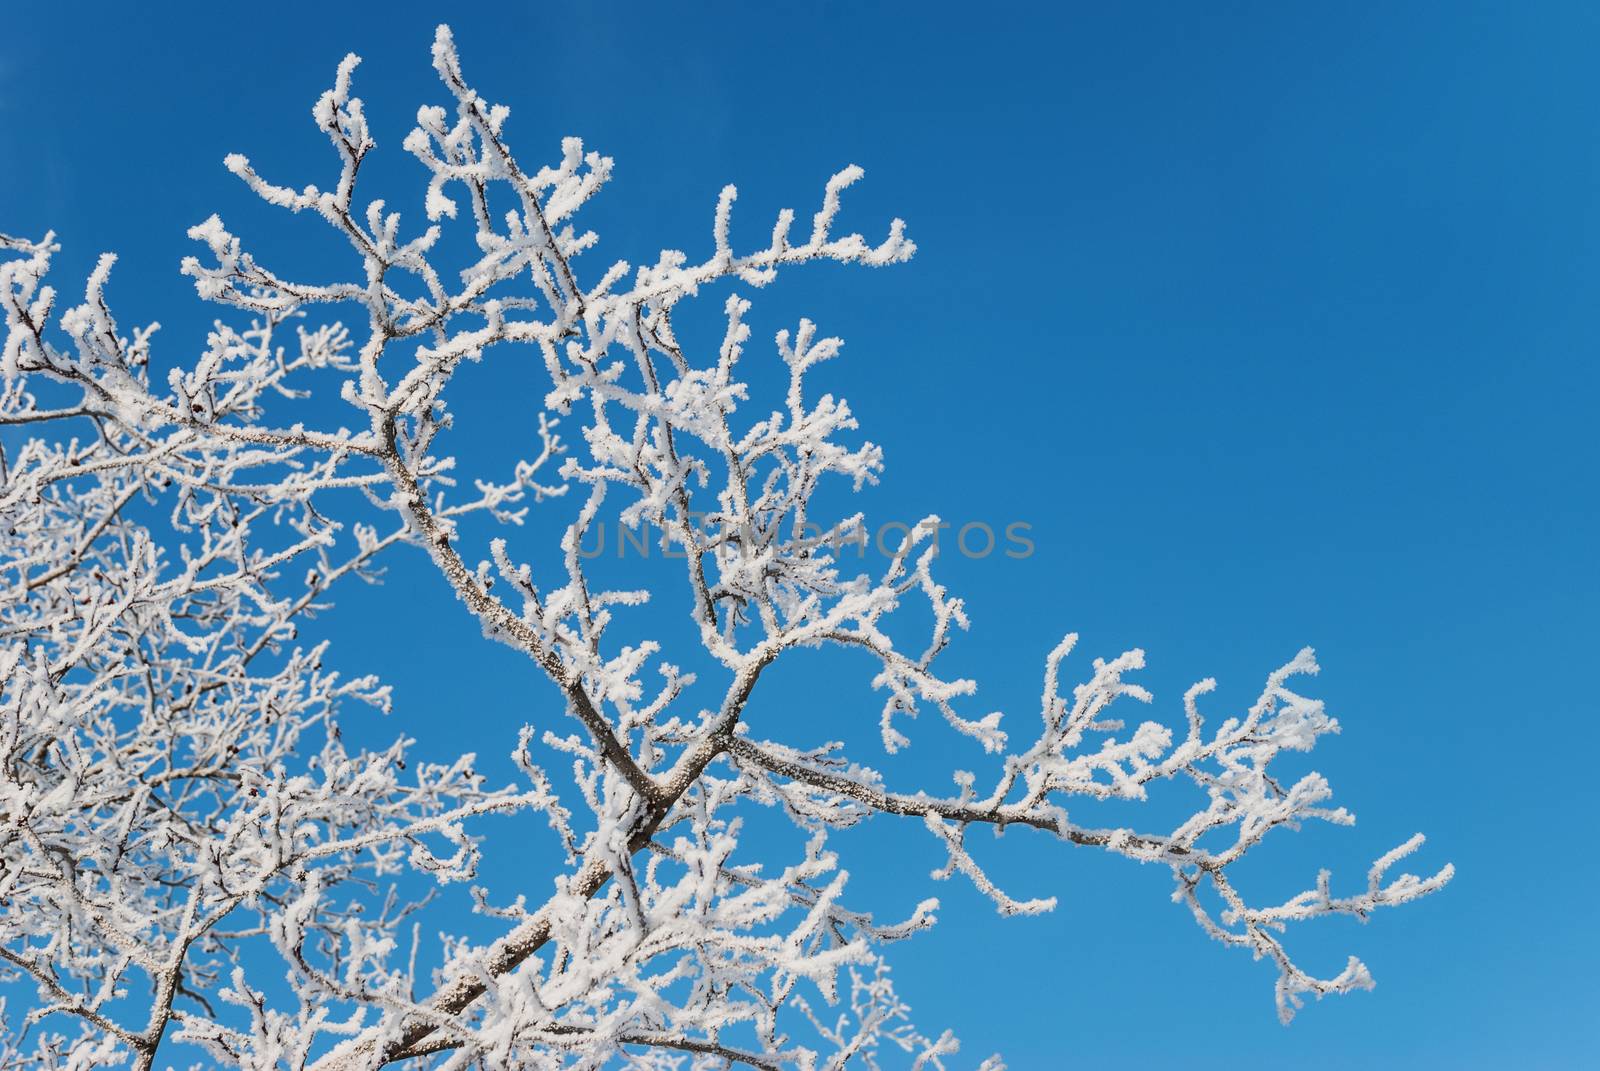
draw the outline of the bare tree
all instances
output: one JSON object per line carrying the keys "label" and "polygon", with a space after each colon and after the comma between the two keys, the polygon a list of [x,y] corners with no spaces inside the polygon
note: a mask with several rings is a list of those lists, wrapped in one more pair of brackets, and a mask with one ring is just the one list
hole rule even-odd
{"label": "bare tree", "polygon": [[[569,138],[556,165],[528,170],[505,141],[507,113],[470,90],[443,27],[432,56],[453,107],[423,107],[404,147],[427,168],[426,230],[411,233],[378,201],[358,209],[354,187],[373,144],[347,58],[313,111],[340,164],[330,188],[277,186],[240,155],[226,165],[267,203],[322,219],[353,251],[348,283],[305,283],[256,261],[215,215],[189,232],[204,250],[183,264],[202,298],[237,311],[237,325],[218,320],[197,360],[151,376],[152,326],[123,333],[104,297],[114,257],[102,257],[79,304],[62,313],[46,278],[57,242],[4,238],[0,498],[6,542],[0,618],[0,952],[13,1000],[6,1067],[155,1066],[163,1044],[188,1043],[222,1066],[356,1068],[407,1060],[486,1068],[945,1067],[956,1039],[917,1030],[891,984],[884,947],[934,924],[937,900],[888,925],[850,906],[830,834],[873,818],[938,845],[944,877],[960,872],[1007,914],[1048,911],[1052,899],[1015,899],[992,882],[966,842],[973,827],[1033,827],[1026,851],[1073,845],[1156,865],[1207,934],[1271,962],[1285,1022],[1304,997],[1371,987],[1359,960],[1324,978],[1298,967],[1280,939],[1288,923],[1323,915],[1359,916],[1436,891],[1452,874],[1388,876],[1421,836],[1380,857],[1355,892],[1336,894],[1326,873],[1286,903],[1259,905],[1235,884],[1233,865],[1278,828],[1352,820],[1317,773],[1283,781],[1271,766],[1282,751],[1306,751],[1338,724],[1293,683],[1317,668],[1308,649],[1271,674],[1250,709],[1210,724],[1199,708],[1211,680],[1190,688],[1178,730],[1153,720],[1126,727],[1108,708],[1151,697],[1131,680],[1142,652],[1094,661],[1066,685],[1070,635],[1045,660],[1038,720],[1015,745],[998,715],[961,712],[975,683],[940,675],[934,661],[967,617],[935,576],[938,518],[912,528],[879,568],[846,552],[869,532],[864,516],[833,513],[818,489],[875,482],[882,464],[843,400],[811,389],[817,367],[841,349],[806,321],[776,336],[788,392],[769,410],[741,383],[749,289],[810,261],[889,266],[914,253],[898,219],[879,244],[834,231],[841,196],[860,170],[837,173],[800,237],[784,210],[764,246],[741,252],[732,239],[733,186],[719,197],[708,256],[664,250],[652,264],[579,272],[597,237],[572,223],[613,165]],[[372,577],[397,545],[419,547],[484,634],[526,655],[575,724],[567,735],[524,727],[513,748],[522,783],[491,789],[468,755],[416,761],[405,738],[380,751],[345,746],[337,724],[341,703],[389,704],[387,687],[328,669],[325,643],[296,638],[346,577]],[[906,746],[907,718],[932,709],[991,758],[987,776],[958,772],[950,794],[898,787],[804,726],[756,718],[763,674],[792,651],[835,647],[873,666],[883,748]],[[547,407],[514,431],[531,449],[463,487],[439,445],[451,426],[450,385],[463,361],[540,361]],[[681,574],[689,618],[660,641],[634,635],[631,610],[653,593],[615,588],[580,549],[605,523],[648,535]],[[473,883],[487,814],[540,813],[565,859],[553,888],[482,888]],[[498,939],[418,950],[419,873],[465,897],[502,929]],[[1197,788],[1186,819],[1145,829],[1083,825],[1068,808],[1141,799],[1166,781]],[[674,312],[719,282],[728,288],[720,346],[680,344]],[[561,545],[518,557],[505,540],[471,533],[520,524],[537,503],[561,513]],[[756,812],[785,819],[793,840],[740,835]],[[581,427],[572,451],[556,435],[557,418]],[[932,628],[913,638],[903,605]],[[358,430],[331,426],[343,406]]]}

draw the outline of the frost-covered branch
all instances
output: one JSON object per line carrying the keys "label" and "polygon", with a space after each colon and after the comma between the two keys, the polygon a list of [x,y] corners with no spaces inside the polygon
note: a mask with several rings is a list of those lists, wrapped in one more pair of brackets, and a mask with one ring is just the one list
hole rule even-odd
{"label": "frost-covered branch", "polygon": [[[907,819],[908,851],[931,844],[935,880],[961,874],[1008,914],[1050,910],[1048,890],[1002,890],[966,841],[972,826],[1032,828],[1023,851],[1056,851],[1055,840],[1162,866],[1203,930],[1274,964],[1284,1020],[1304,997],[1371,986],[1359,960],[1326,979],[1298,966],[1281,940],[1289,923],[1370,913],[1437,891],[1452,874],[1388,876],[1421,836],[1378,859],[1363,891],[1337,895],[1328,875],[1280,905],[1254,906],[1232,867],[1276,829],[1353,820],[1318,773],[1287,780],[1279,756],[1308,750],[1338,723],[1289,684],[1317,668],[1308,650],[1274,673],[1251,708],[1212,725],[1198,709],[1209,680],[1186,695],[1180,730],[1153,719],[1128,728],[1109,708],[1152,698],[1128,677],[1144,665],[1141,651],[1094,663],[1078,685],[1061,683],[1073,636],[1046,657],[1037,737],[1018,748],[1000,712],[968,713],[976,682],[943,676],[936,661],[969,619],[935,574],[940,518],[928,517],[870,569],[866,517],[836,504],[879,478],[884,461],[845,401],[816,387],[843,344],[805,319],[773,336],[783,396],[759,402],[744,377],[752,291],[813,261],[882,267],[915,252],[898,219],[879,242],[840,230],[843,194],[862,174],[850,166],[827,181],[806,226],[785,209],[754,244],[736,236],[733,187],[714,199],[708,245],[589,269],[599,241],[576,217],[612,176],[612,161],[567,138],[555,164],[533,168],[511,152],[507,109],[476,94],[443,28],[432,52],[448,105],[423,107],[403,146],[425,171],[421,229],[357,191],[376,146],[347,57],[312,113],[334,156],[327,184],[284,183],[240,154],[225,163],[253,194],[344,240],[343,265],[267,266],[215,215],[188,232],[201,249],[182,269],[223,313],[193,359],[157,352],[156,325],[124,331],[107,298],[115,258],[101,257],[78,304],[64,310],[47,279],[58,242],[1,237],[0,510],[9,542],[0,569],[0,986],[32,1001],[0,1036],[7,1067],[155,1066],[183,1043],[226,1067],[371,1068],[406,1059],[450,1069],[947,1067],[955,1036],[920,1033],[891,983],[886,948],[936,923],[936,899],[886,923],[853,905],[833,832],[867,821]],[[416,549],[485,635],[520,652],[551,703],[543,726],[506,741],[522,784],[490,788],[470,754],[418,761],[405,737],[373,750],[346,746],[340,726],[356,703],[387,711],[392,696],[375,676],[346,676],[316,622],[349,577],[373,581],[404,546]],[[927,709],[975,744],[988,775],[957,771],[952,794],[897,787],[849,750],[763,715],[768,667],[819,647],[867,665],[881,700],[863,718],[889,755],[911,745],[911,719]],[[481,888],[477,862],[499,816],[520,811],[551,829],[553,882]],[[455,378],[466,362],[490,362],[502,383],[539,379],[543,403],[516,425],[461,439],[479,418]],[[1185,781],[1193,804],[1179,822],[1136,828],[1089,820],[1106,801],[1138,802]],[[583,550],[605,530],[660,549],[662,568],[640,578]],[[469,907],[498,929],[498,938],[422,940],[436,900]],[[671,593],[689,612],[681,630],[646,636],[638,606]],[[717,342],[674,325],[712,293]],[[777,815],[793,837],[746,834]]]}

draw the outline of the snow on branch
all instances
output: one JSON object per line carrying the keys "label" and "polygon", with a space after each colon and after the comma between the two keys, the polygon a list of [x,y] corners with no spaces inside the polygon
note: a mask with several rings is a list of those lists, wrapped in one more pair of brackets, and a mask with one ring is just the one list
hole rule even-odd
{"label": "snow on branch", "polygon": [[[733,186],[716,196],[701,253],[665,248],[650,263],[595,265],[598,240],[577,218],[613,175],[613,162],[568,137],[553,165],[523,164],[508,144],[509,111],[473,90],[444,27],[432,52],[447,104],[423,107],[402,147],[426,171],[419,231],[381,201],[361,202],[357,179],[377,147],[346,57],[312,114],[333,152],[324,182],[289,184],[237,153],[225,165],[258,198],[342,237],[349,254],[329,284],[329,265],[267,266],[215,215],[189,230],[198,248],[181,269],[222,313],[197,356],[158,353],[155,325],[124,329],[108,303],[115,258],[103,256],[69,309],[47,281],[58,241],[0,236],[0,298],[6,321],[0,392],[0,511],[8,546],[0,566],[0,977],[13,1004],[0,1029],[0,1062],[9,1067],[165,1066],[185,1044],[225,1067],[372,1068],[411,1058],[442,1068],[948,1068],[959,1047],[952,1033],[922,1034],[892,985],[887,948],[935,924],[939,902],[926,897],[904,918],[881,922],[850,902],[848,872],[829,835],[867,821],[896,824],[941,880],[961,875],[1009,915],[1051,910],[1049,890],[1003,890],[966,838],[971,827],[1030,827],[1025,851],[1090,848],[1161,867],[1205,933],[1272,963],[1285,1022],[1304,998],[1372,986],[1358,959],[1326,978],[1299,967],[1282,942],[1290,922],[1373,913],[1438,891],[1452,874],[1389,876],[1421,836],[1378,858],[1363,890],[1337,893],[1329,875],[1277,906],[1246,899],[1232,867],[1279,829],[1354,821],[1317,772],[1288,781],[1274,761],[1307,750],[1339,726],[1296,682],[1318,669],[1309,649],[1272,674],[1249,710],[1216,722],[1200,713],[1207,680],[1186,694],[1181,723],[1123,721],[1144,653],[1095,660],[1068,686],[1069,636],[1045,658],[1037,733],[968,706],[977,683],[941,674],[937,658],[969,622],[962,601],[935,578],[937,516],[912,528],[877,570],[843,548],[866,543],[866,519],[830,504],[880,478],[884,460],[845,401],[814,386],[843,344],[803,318],[771,340],[785,374],[783,397],[758,401],[740,373],[751,340],[749,292],[810,261],[893,265],[915,252],[898,218],[875,240],[841,230],[844,193],[863,173],[849,166],[827,181],[800,237],[787,209],[753,246],[742,238]],[[340,727],[353,703],[387,710],[394,698],[376,676],[349,676],[311,623],[349,576],[370,581],[409,546],[490,639],[518,652],[553,702],[548,724],[506,740],[521,784],[491,787],[471,754],[420,758],[404,736],[378,749],[347,746]],[[905,748],[922,709],[971,740],[988,773],[956,772],[952,794],[896,786],[846,748],[756,715],[769,666],[819,646],[863,661],[878,695],[861,706],[887,754]],[[666,550],[688,617],[666,636],[641,635],[636,607],[667,590],[618,586],[581,549],[608,522]],[[450,453],[453,433],[476,418],[454,378],[466,362],[490,362],[503,382],[531,373],[542,381],[543,406],[480,437],[500,450],[487,471]],[[554,834],[554,884],[485,882],[479,857],[522,828],[490,817],[524,811]],[[1088,821],[1102,801],[1143,802],[1158,790],[1191,795],[1180,822],[1136,828]],[[499,936],[424,941],[434,897],[469,904]],[[673,318],[715,290],[723,328],[715,347],[683,344]],[[560,537],[541,546],[522,532],[552,515]],[[777,816],[795,837],[746,834]],[[930,623],[909,646],[910,616]]]}

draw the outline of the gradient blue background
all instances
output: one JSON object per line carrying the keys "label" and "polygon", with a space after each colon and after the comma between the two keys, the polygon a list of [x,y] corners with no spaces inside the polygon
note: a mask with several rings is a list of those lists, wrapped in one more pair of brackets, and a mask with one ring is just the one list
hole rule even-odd
{"label": "gradient blue background", "polygon": [[[473,84],[514,108],[510,137],[525,161],[545,160],[569,132],[618,159],[618,177],[591,217],[610,254],[636,256],[664,243],[706,249],[716,189],[738,182],[743,235],[760,242],[777,205],[809,209],[824,177],[849,161],[868,170],[845,221],[872,234],[898,213],[921,248],[913,264],[881,273],[831,271],[777,296],[773,316],[810,315],[850,344],[827,374],[888,453],[888,480],[868,501],[876,515],[1031,522],[1038,551],[1026,561],[946,559],[944,575],[975,617],[949,665],[983,680],[982,704],[1031,720],[1042,654],[1069,628],[1097,655],[1142,644],[1166,715],[1192,678],[1221,677],[1215,711],[1248,700],[1267,670],[1313,643],[1326,669],[1315,685],[1346,726],[1315,758],[1361,824],[1286,840],[1263,881],[1290,892],[1326,861],[1357,883],[1367,860],[1419,828],[1431,835],[1422,866],[1454,860],[1460,876],[1439,898],[1360,926],[1330,923],[1299,937],[1311,967],[1335,971],[1350,950],[1370,963],[1379,990],[1309,1008],[1287,1031],[1271,1015],[1271,970],[1205,940],[1153,870],[1034,842],[981,843],[1018,895],[1059,894],[1062,906],[1044,918],[1003,922],[959,881],[942,888],[944,923],[897,954],[899,985],[927,1027],[956,1027],[972,1060],[1000,1049],[1015,1067],[1592,1067],[1600,926],[1596,918],[1596,499],[1594,423],[1600,319],[1600,12],[1590,4],[1510,3],[1356,5],[509,5],[449,12]],[[185,228],[213,211],[292,265],[328,247],[311,225],[264,216],[219,161],[239,149],[280,182],[328,181],[326,150],[305,114],[346,50],[367,57],[357,79],[384,155],[377,187],[417,217],[417,169],[398,148],[417,104],[443,102],[427,60],[435,10],[276,2],[262,5],[9,7],[0,17],[0,230],[31,235],[53,226],[66,246],[56,283],[69,290],[103,248],[122,254],[112,294],[124,322],[163,320],[167,359],[211,317],[176,271]],[[408,560],[383,590],[348,592],[350,616],[328,625],[352,668],[379,668],[398,688],[397,724],[430,748],[503,753],[523,719],[550,722],[552,698],[509,653],[481,654],[476,630],[422,565]],[[848,862],[863,895],[888,901],[939,860],[916,834]],[[370,625],[406,606],[439,616],[427,635]],[[976,761],[935,739],[915,760],[932,772]]]}

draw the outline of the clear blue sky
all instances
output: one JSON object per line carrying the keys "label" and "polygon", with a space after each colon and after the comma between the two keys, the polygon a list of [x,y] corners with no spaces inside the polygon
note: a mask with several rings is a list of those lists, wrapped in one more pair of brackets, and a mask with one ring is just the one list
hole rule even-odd
{"label": "clear blue sky", "polygon": [[[1267,883],[1308,881],[1320,861],[1357,883],[1367,860],[1419,828],[1431,836],[1423,866],[1453,860],[1460,876],[1442,896],[1361,926],[1329,923],[1299,936],[1313,967],[1336,970],[1348,950],[1369,962],[1379,989],[1310,1008],[1286,1031],[1272,1017],[1270,969],[1204,940],[1153,870],[1009,838],[989,852],[1018,895],[1059,894],[1053,916],[1005,922],[959,883],[943,887],[944,923],[899,953],[898,982],[926,1025],[956,1027],[973,1059],[999,1048],[1018,1070],[1105,1066],[1592,1067],[1600,934],[1595,907],[1596,595],[1596,364],[1600,326],[1600,10],[1583,3],[1492,4],[608,5],[474,5],[449,12],[472,82],[513,109],[511,139],[524,159],[543,160],[568,133],[617,158],[619,174],[591,220],[614,256],[708,241],[716,190],[733,180],[752,235],[781,203],[807,208],[825,176],[850,161],[868,170],[848,222],[873,234],[890,213],[904,215],[921,250],[911,265],[884,272],[826,272],[771,299],[849,340],[829,386],[848,396],[889,459],[876,515],[1031,522],[1034,557],[945,562],[975,621],[950,664],[982,679],[984,705],[1031,717],[1043,654],[1070,628],[1093,654],[1144,646],[1167,715],[1190,679],[1219,676],[1218,710],[1251,697],[1266,671],[1312,643],[1325,666],[1316,686],[1346,727],[1315,759],[1360,824],[1283,843]],[[107,248],[123,255],[112,293],[123,321],[163,320],[169,347],[197,337],[209,315],[176,270],[185,228],[214,211],[286,262],[311,229],[262,215],[220,160],[243,150],[275,181],[326,181],[327,159],[306,112],[346,50],[367,57],[358,77],[384,155],[379,187],[416,213],[416,169],[398,148],[418,103],[442,103],[427,57],[437,8],[282,2],[256,5],[18,5],[0,16],[0,231],[61,233],[63,287]],[[428,745],[504,752],[524,718],[546,719],[552,700],[509,655],[479,661],[476,630],[414,562],[382,591],[349,593],[357,617],[417,603],[445,621],[423,651],[407,639],[329,623],[354,669],[378,668],[399,688],[396,723]],[[940,860],[922,840],[848,861],[864,896],[886,896]],[[973,761],[935,741],[906,775]]]}

